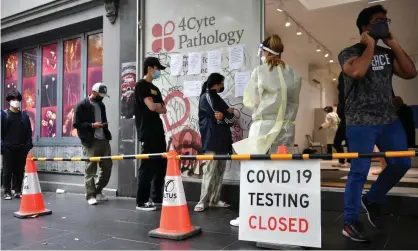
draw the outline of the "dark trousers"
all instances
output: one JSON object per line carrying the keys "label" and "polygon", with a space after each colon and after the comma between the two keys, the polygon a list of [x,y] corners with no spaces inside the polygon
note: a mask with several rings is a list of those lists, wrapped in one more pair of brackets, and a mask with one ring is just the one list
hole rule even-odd
{"label": "dark trousers", "polygon": [[[138,173],[138,187],[136,201],[138,206],[148,202],[150,197],[153,202],[158,203],[162,203],[163,195],[163,190],[165,175],[166,175],[167,161],[166,159],[149,159],[145,160],[141,160],[141,164]],[[164,137],[160,137],[160,139],[156,139],[152,141],[142,142],[142,154],[162,153],[166,152],[166,143]]]}
{"label": "dark trousers", "polygon": [[[336,149],[337,153],[344,153],[344,149],[342,143],[344,140],[348,149],[348,141],[346,135],[346,127],[344,123],[340,123],[340,124],[337,130],[334,140],[334,148]],[[339,163],[343,164],[345,163],[345,159],[339,159]],[[350,163],[350,160],[348,160],[346,161]]]}
{"label": "dark trousers", "polygon": [[5,193],[11,193],[12,188],[16,193],[20,193],[22,190],[22,184],[24,176],[27,153],[26,151],[10,151],[4,152],[3,157],[2,180]]}

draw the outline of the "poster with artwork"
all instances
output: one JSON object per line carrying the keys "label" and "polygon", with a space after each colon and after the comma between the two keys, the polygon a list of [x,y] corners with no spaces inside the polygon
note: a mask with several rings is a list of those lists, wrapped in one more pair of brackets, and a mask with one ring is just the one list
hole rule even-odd
{"label": "poster with artwork", "polygon": [[135,106],[134,97],[134,92],[136,81],[136,62],[125,62],[127,63],[122,63],[121,80],[121,118],[133,118],[134,114],[134,104]]}

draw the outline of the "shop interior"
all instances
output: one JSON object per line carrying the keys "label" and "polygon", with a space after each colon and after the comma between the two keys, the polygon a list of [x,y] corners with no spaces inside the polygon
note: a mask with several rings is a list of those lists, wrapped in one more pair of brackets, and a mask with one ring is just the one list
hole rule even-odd
{"label": "shop interior", "polygon": [[[326,139],[324,130],[318,130],[325,118],[324,106],[335,106],[338,102],[337,82],[341,68],[338,62],[338,55],[341,50],[359,42],[360,38],[356,23],[357,17],[361,10],[375,4],[382,4],[388,11],[388,17],[392,20],[390,28],[405,51],[416,64],[418,60],[418,33],[413,32],[418,26],[418,17],[416,13],[418,6],[418,0],[383,0],[377,1],[365,0],[267,0],[265,9],[266,21],[265,31],[266,35],[277,34],[282,38],[285,47],[283,57],[284,61],[296,69],[303,79],[302,88],[300,95],[300,104],[296,124],[295,153],[301,152],[308,147],[321,152],[326,152]],[[344,167],[333,167],[338,161],[321,161],[321,174],[322,186],[343,188],[350,168]],[[405,103],[413,107],[416,119],[418,112],[417,106],[418,102],[418,79],[410,80],[403,80],[394,76],[393,81],[393,88],[396,95],[402,97]],[[418,195],[418,158],[412,158],[413,167],[406,175],[392,192],[397,193]],[[381,164],[377,158],[372,164],[365,189],[379,176],[374,173],[379,171]],[[415,118],[417,137],[416,142],[418,142],[418,122]]]}

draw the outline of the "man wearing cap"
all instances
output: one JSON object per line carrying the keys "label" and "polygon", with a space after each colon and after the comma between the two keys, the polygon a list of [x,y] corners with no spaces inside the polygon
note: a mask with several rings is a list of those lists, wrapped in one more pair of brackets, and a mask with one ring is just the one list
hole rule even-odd
{"label": "man wearing cap", "polygon": [[[96,83],[93,87],[90,96],[76,104],[73,127],[77,129],[79,137],[83,146],[83,154],[87,157],[92,157],[111,156],[111,151],[110,146],[111,134],[108,128],[108,124],[105,105],[102,101],[104,97],[109,97],[107,94],[107,87],[102,83]],[[87,162],[85,170],[85,178],[86,198],[89,205],[96,205],[98,201],[107,201],[107,198],[102,191],[109,181],[111,174],[112,164],[112,160],[104,160],[99,162]],[[94,182],[98,164],[101,170],[97,182]]]}
{"label": "man wearing cap", "polygon": [[[151,82],[161,76],[161,70],[165,70],[166,67],[162,66],[158,59],[154,57],[149,57],[145,59],[143,68],[145,77],[137,82],[135,88],[135,116],[138,139],[141,142],[142,154],[162,153],[167,151],[163,124],[159,114],[165,114],[167,110],[163,101],[160,90]],[[161,204],[162,200],[164,181],[167,163],[166,159],[150,159],[146,160],[142,160],[138,175],[138,188],[136,201],[137,205],[135,209],[145,211],[151,211],[156,210],[156,204]],[[152,183],[151,201],[149,201],[150,197],[151,183]]]}

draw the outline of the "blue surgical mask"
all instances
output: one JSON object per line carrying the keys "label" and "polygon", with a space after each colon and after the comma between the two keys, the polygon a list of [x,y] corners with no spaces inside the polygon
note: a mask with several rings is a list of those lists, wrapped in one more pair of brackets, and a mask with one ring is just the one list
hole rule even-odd
{"label": "blue surgical mask", "polygon": [[154,72],[152,76],[152,77],[154,80],[160,78],[161,74],[161,72],[162,71],[158,70]]}

